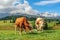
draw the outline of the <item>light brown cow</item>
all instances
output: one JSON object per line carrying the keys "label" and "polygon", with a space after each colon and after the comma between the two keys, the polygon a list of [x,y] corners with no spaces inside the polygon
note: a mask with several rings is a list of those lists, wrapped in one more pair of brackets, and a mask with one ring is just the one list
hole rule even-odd
{"label": "light brown cow", "polygon": [[15,25],[15,32],[18,27],[20,30],[20,35],[23,29],[27,32],[27,31],[32,30],[32,28],[26,18],[27,17],[20,17],[22,18],[17,18],[15,22],[16,27]]}
{"label": "light brown cow", "polygon": [[35,25],[37,29],[37,31],[43,31],[44,24],[45,22],[43,18],[37,18],[35,24]]}

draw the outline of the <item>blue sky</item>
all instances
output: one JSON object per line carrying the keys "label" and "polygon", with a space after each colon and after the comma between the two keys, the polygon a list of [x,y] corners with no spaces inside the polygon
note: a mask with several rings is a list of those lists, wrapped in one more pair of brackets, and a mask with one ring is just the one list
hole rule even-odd
{"label": "blue sky", "polygon": [[[51,3],[44,5],[36,5],[33,3],[39,2],[40,1],[40,2],[45,0],[29,0],[28,1],[29,3],[32,8],[37,10],[41,12],[55,12],[60,13],[60,2],[52,3]],[[47,1],[49,0],[46,0]]]}
{"label": "blue sky", "polygon": [[38,13],[45,13],[46,12],[55,14],[56,12],[59,16],[60,14],[60,0],[0,0],[0,14],[3,13],[8,13],[12,14],[19,13],[23,13],[34,14],[32,15],[36,14],[35,15]]}

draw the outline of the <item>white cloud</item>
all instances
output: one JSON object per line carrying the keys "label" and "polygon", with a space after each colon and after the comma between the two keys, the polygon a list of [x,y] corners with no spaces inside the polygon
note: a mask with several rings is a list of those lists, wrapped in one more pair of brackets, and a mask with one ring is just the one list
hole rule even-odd
{"label": "white cloud", "polygon": [[3,8],[11,7],[13,3],[15,0],[0,0],[0,9],[5,9]]}
{"label": "white cloud", "polygon": [[52,4],[60,2],[60,0],[45,0],[47,1],[42,1],[34,3],[36,5],[43,5]]}
{"label": "white cloud", "polygon": [[43,12],[45,13],[41,14],[41,16],[50,17],[57,17],[58,15],[58,13],[54,12],[48,13],[50,12]]}
{"label": "white cloud", "polygon": [[[0,13],[8,13],[13,14],[20,13],[24,13],[32,15],[37,15],[35,14],[40,13],[36,10],[33,10],[31,6],[29,4],[27,0],[24,0],[24,3],[22,5],[19,1],[21,0],[0,0]],[[15,3],[20,3],[18,5],[14,6],[14,4],[17,4]]]}
{"label": "white cloud", "polygon": [[1,4],[0,7],[0,9],[3,9],[4,8]]}
{"label": "white cloud", "polygon": [[40,12],[36,11],[38,10],[33,10],[31,6],[29,5],[28,1],[23,0],[25,1],[24,2],[23,4],[18,4],[20,5],[15,6],[16,10],[11,11],[11,14],[16,13],[14,14],[19,13],[23,13],[33,15],[35,15]]}

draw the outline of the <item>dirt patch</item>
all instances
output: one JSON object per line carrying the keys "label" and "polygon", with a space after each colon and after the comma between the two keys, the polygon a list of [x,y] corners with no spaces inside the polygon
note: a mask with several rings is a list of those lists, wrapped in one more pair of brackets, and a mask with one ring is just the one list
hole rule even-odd
{"label": "dirt patch", "polygon": [[57,25],[51,28],[56,29],[60,29],[60,24],[58,25]]}
{"label": "dirt patch", "polygon": [[14,30],[14,27],[1,27],[0,30]]}

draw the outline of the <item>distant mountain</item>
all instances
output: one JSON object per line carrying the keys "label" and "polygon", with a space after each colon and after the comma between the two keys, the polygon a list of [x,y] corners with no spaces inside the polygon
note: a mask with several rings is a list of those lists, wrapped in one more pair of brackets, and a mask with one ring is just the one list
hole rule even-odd
{"label": "distant mountain", "polygon": [[22,16],[33,17],[38,17],[38,15],[33,15],[21,13],[12,14],[8,13],[0,13],[0,18],[2,18],[8,16],[17,15],[18,17],[18,15]]}
{"label": "distant mountain", "polygon": [[36,18],[39,17],[50,18],[55,19],[59,19],[60,17],[60,16],[50,16],[52,17],[49,16],[50,14],[46,16],[40,15],[41,14],[33,15],[21,13],[12,14],[8,13],[0,13],[0,18],[4,18],[5,17],[14,15],[12,16],[19,16],[17,15],[21,16],[32,17]]}
{"label": "distant mountain", "polygon": [[0,18],[7,17],[5,16],[10,16],[12,14],[6,13],[0,13]]}

